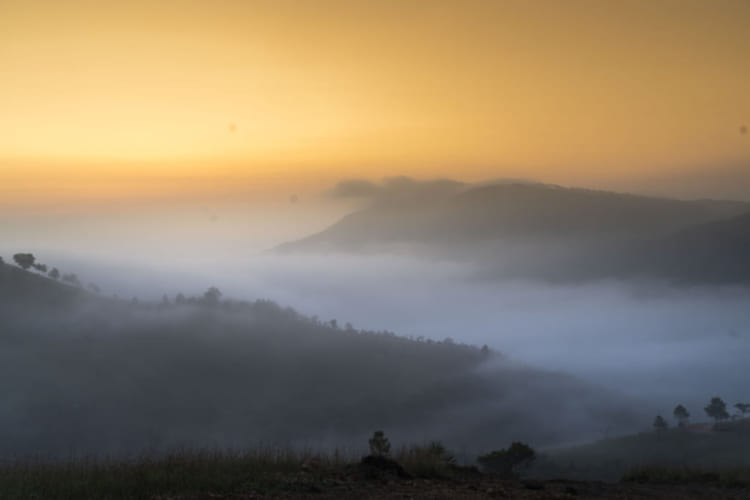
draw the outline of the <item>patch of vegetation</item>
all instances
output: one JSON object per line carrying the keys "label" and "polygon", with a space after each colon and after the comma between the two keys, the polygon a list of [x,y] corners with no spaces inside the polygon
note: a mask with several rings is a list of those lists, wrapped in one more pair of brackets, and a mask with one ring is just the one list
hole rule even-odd
{"label": "patch of vegetation", "polygon": [[750,418],[724,422],[718,429],[709,423],[678,426],[656,432],[648,432],[572,447],[546,451],[535,463],[531,472],[535,476],[548,478],[563,477],[585,480],[594,479],[616,481],[640,467],[652,467],[656,464],[671,471],[687,468],[691,470],[709,470],[713,469],[730,470],[736,467],[750,469]]}
{"label": "patch of vegetation", "polygon": [[[344,468],[349,461],[339,454],[323,455],[284,449],[263,449],[244,453],[184,451],[156,458],[147,456],[128,460],[98,460],[88,459],[49,463],[45,462],[21,461],[3,464],[0,468],[0,491],[4,500],[39,499],[115,500],[126,499],[151,499],[157,497],[190,496],[214,494],[225,495],[242,493],[273,494],[284,492],[307,493],[319,491],[322,476]],[[316,464],[314,468],[305,467],[312,462]]]}
{"label": "patch of vegetation", "polygon": [[700,467],[649,465],[634,468],[623,476],[622,480],[628,482],[649,483],[658,484],[662,483],[675,484],[707,484],[725,487],[750,487],[750,467],[708,468]]}
{"label": "patch of vegetation", "polygon": [[455,457],[438,441],[433,441],[423,445],[414,445],[402,448],[396,453],[395,458],[404,468],[406,471],[414,476],[428,478],[445,478],[463,474],[471,469],[457,466]]}
{"label": "patch of vegetation", "polygon": [[518,474],[518,470],[529,466],[536,459],[536,453],[531,447],[524,443],[514,441],[508,449],[497,450],[485,455],[479,456],[477,460],[485,471],[498,474],[504,477],[516,477]]}

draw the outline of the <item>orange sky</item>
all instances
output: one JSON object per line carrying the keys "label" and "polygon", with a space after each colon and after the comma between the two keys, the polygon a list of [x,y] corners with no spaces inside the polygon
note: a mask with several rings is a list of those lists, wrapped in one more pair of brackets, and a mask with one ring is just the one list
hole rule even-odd
{"label": "orange sky", "polygon": [[0,0],[0,193],[6,202],[15,198],[152,196],[161,193],[236,190],[238,182],[269,187],[293,182],[316,186],[341,177],[380,177],[387,175],[445,176],[468,180],[507,176],[580,184],[584,180],[646,176],[688,167],[750,163],[750,134],[740,134],[740,125],[750,124],[750,2],[746,0],[511,1],[355,0],[74,1]]}

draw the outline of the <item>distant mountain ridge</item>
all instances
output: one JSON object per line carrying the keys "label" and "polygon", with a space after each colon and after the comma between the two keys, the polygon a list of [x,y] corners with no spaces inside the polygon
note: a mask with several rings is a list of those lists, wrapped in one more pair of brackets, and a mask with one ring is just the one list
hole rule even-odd
{"label": "distant mountain ridge", "polygon": [[[325,230],[302,239],[280,245],[274,250],[279,253],[320,252],[410,252],[420,256],[446,256],[481,264],[487,275],[563,279],[590,279],[642,275],[678,280],[709,280],[750,281],[750,273],[741,256],[747,247],[749,203],[717,200],[683,200],[529,183],[504,183],[470,187],[456,194],[425,199],[408,197],[378,202],[346,216]],[[693,255],[705,268],[721,264],[723,270],[681,274],[689,266],[684,258],[674,258],[675,254]]]}
{"label": "distant mountain ridge", "polygon": [[311,251],[348,251],[361,249],[371,245],[381,246],[393,243],[408,243],[464,245],[476,241],[526,238],[590,238],[613,237],[618,238],[655,235],[673,232],[698,224],[750,211],[750,203],[704,200],[687,201],[529,183],[507,183],[470,188],[456,195],[422,200],[404,199],[371,206],[348,215],[325,230],[305,238],[278,246],[276,250],[282,252]]}

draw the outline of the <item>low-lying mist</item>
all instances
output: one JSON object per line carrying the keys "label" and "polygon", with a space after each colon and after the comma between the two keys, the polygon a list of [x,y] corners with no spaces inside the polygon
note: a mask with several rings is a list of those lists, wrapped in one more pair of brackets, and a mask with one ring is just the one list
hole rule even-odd
{"label": "low-lying mist", "polygon": [[[5,396],[0,406],[0,434],[3,455],[56,457],[169,451],[178,448],[241,448],[264,445],[361,448],[373,429],[385,429],[397,444],[439,439],[470,457],[492,444],[520,438],[544,446],[588,439],[606,432],[626,432],[638,427],[640,409],[628,404],[629,399],[561,373],[525,366],[488,349],[450,341],[410,340],[389,332],[366,330],[307,317],[269,301],[241,302],[220,300],[216,291],[194,298],[148,303],[102,297],[6,265],[0,266],[0,389]],[[548,407],[555,407],[555,421],[549,421]]]}
{"label": "low-lying mist", "polygon": [[240,299],[269,299],[325,321],[349,322],[359,328],[392,330],[399,335],[488,345],[515,360],[546,369],[559,370],[648,401],[667,412],[679,402],[700,409],[712,395],[720,395],[731,401],[747,399],[744,375],[750,348],[750,290],[740,287],[673,287],[664,283],[644,281],[606,281],[572,284],[533,281],[476,281],[477,269],[467,264],[391,255],[354,256],[350,255],[284,256],[253,254],[224,259],[196,256],[194,264],[185,266],[183,253],[179,262],[146,262],[124,266],[99,260],[60,259],[68,269],[76,269],[83,280],[101,285],[103,293],[149,300],[160,300],[162,295],[193,294],[217,285],[225,296]]}
{"label": "low-lying mist", "polygon": [[[4,332],[3,383],[8,396],[0,405],[9,449],[14,453],[35,450],[58,453],[75,445],[76,452],[135,452],[149,446],[242,446],[262,441],[316,444],[362,443],[374,427],[385,427],[395,438],[410,441],[444,439],[449,445],[473,447],[489,436],[497,441],[523,439],[541,447],[649,428],[656,412],[668,416],[679,402],[699,420],[710,397],[720,396],[731,404],[748,399],[746,374],[750,343],[750,288],[722,286],[672,286],[665,282],[631,279],[578,282],[485,279],[482,264],[416,254],[278,254],[266,251],[284,241],[323,228],[341,214],[307,213],[303,204],[287,204],[283,228],[261,210],[245,221],[241,212],[197,208],[184,216],[193,223],[168,224],[171,214],[147,223],[146,215],[69,221],[72,231],[35,220],[7,231],[0,253],[8,263],[15,252],[32,251],[40,261],[100,287],[102,296],[160,302],[165,293],[172,303],[178,293],[199,297],[209,286],[218,286],[226,299],[245,300],[268,299],[312,319],[280,324],[275,313],[260,320],[256,311],[239,319],[190,308],[157,312],[118,309],[115,314],[85,308],[52,314],[14,310],[6,314],[18,332],[38,332],[38,336]],[[478,362],[470,368],[440,364],[439,357],[411,357],[399,350],[412,344],[389,343],[382,364],[366,357],[372,346],[365,342],[349,352],[326,324],[332,320],[366,330],[388,330],[412,339],[484,345],[505,355],[500,364]],[[311,379],[326,383],[345,375],[366,382],[371,395],[403,383],[426,358],[433,360],[401,399],[382,394],[381,404],[396,405],[383,414],[355,384],[341,393],[325,388],[323,401],[307,398]],[[326,339],[313,346],[298,341],[309,334]],[[295,345],[294,356],[285,356],[284,344]],[[468,400],[444,401],[463,393]],[[255,411],[254,397],[264,409]]]}

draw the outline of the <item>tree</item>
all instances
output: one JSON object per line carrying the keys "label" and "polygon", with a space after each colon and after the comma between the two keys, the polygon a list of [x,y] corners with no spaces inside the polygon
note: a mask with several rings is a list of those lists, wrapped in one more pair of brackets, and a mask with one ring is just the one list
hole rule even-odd
{"label": "tree", "polygon": [[729,415],[726,409],[726,404],[721,398],[717,397],[713,397],[709,405],[704,408],[705,411],[708,416],[714,419],[717,426],[720,421],[728,419]]}
{"label": "tree", "polygon": [[485,469],[491,472],[499,474],[505,477],[513,477],[517,468],[528,466],[536,457],[535,451],[531,447],[524,443],[520,442],[513,442],[508,449],[497,450],[485,455],[479,456],[477,459],[480,465]]}
{"label": "tree", "polygon": [[175,300],[176,304],[183,304],[186,302],[186,298],[185,297],[182,293],[178,293],[176,296]]}
{"label": "tree", "polygon": [[89,283],[88,286],[88,288],[92,291],[97,294],[99,294],[101,291],[100,287],[93,283]]}
{"label": "tree", "polygon": [[673,411],[674,418],[678,421],[678,427],[685,427],[688,423],[690,415],[686,408],[680,403]]}
{"label": "tree", "polygon": [[0,257],[0,265],[4,265],[4,261],[1,255]]}
{"label": "tree", "polygon": [[46,273],[48,270],[48,269],[47,265],[38,263],[36,263],[32,265],[33,268],[42,273]]}
{"label": "tree", "polygon": [[666,421],[661,415],[657,415],[654,420],[653,425],[655,428],[657,432],[663,431],[667,430],[668,426],[668,425]]}
{"label": "tree", "polygon": [[734,405],[734,406],[741,412],[743,417],[748,413],[750,413],[750,403],[738,403]]}
{"label": "tree", "polygon": [[48,274],[49,277],[55,280],[58,280],[60,277],[60,273],[58,269],[57,268],[53,268]]}
{"label": "tree", "polygon": [[375,431],[372,438],[369,441],[370,454],[374,456],[382,456],[384,457],[390,455],[390,444],[389,440],[385,436],[383,431]]}
{"label": "tree", "polygon": [[14,260],[18,266],[25,270],[27,270],[34,265],[35,261],[34,255],[30,253],[18,253],[13,256]]}
{"label": "tree", "polygon": [[204,302],[210,305],[215,305],[219,303],[220,298],[222,295],[221,291],[215,287],[210,287],[204,294]]}

